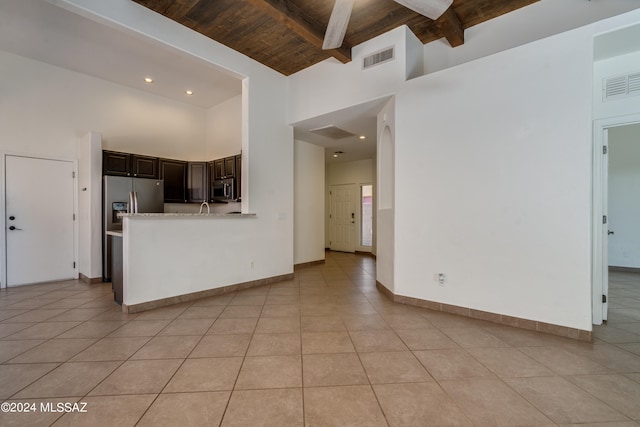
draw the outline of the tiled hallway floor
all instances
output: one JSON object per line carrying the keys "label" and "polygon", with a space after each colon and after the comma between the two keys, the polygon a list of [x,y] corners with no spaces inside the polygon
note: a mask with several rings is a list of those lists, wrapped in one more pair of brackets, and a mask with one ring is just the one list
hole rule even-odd
{"label": "tiled hallway floor", "polygon": [[[326,264],[298,269],[294,280],[128,316],[113,303],[109,285],[85,285],[76,281],[20,287],[0,292],[0,398],[19,408],[18,402],[35,405],[35,413],[0,413],[0,426],[102,426],[279,426],[524,426],[564,425],[590,423],[601,426],[640,426],[640,278],[634,274],[611,273],[610,322],[596,330],[594,344],[585,343],[393,303],[376,290],[372,257],[328,252]],[[86,403],[85,413],[41,411],[40,403]]]}

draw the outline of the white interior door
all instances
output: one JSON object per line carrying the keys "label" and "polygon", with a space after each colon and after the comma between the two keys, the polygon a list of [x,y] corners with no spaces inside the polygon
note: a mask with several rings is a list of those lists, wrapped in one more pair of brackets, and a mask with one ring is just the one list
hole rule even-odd
{"label": "white interior door", "polygon": [[6,200],[5,204],[7,285],[11,286],[49,281],[69,279],[75,277],[74,230],[74,167],[72,162],[15,156],[6,156],[5,171]]}
{"label": "white interior door", "polygon": [[330,220],[330,249],[333,250],[347,252],[355,252],[356,204],[358,201],[358,193],[356,184],[348,184],[344,185],[335,185],[331,186],[330,201],[331,199]]}

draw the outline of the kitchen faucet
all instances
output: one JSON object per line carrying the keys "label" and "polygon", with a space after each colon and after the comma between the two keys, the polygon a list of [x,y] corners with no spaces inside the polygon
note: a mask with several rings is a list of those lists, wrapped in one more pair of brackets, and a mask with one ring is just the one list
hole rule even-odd
{"label": "kitchen faucet", "polygon": [[199,213],[202,214],[203,212],[203,207],[206,206],[207,210],[207,214],[211,213],[210,212],[209,204],[208,204],[206,200],[204,200],[201,205]]}

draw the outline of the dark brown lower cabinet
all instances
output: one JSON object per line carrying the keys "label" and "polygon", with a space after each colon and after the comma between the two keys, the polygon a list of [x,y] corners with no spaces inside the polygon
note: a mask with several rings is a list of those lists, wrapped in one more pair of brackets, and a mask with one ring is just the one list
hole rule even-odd
{"label": "dark brown lower cabinet", "polygon": [[123,236],[116,236],[110,235],[106,237],[112,240],[111,246],[112,250],[111,261],[111,270],[112,290],[114,294],[114,299],[118,304],[122,304],[123,300]]}

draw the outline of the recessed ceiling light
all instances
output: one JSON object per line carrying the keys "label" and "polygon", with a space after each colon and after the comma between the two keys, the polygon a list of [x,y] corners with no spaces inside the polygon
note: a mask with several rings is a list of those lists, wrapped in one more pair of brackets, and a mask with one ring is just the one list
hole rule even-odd
{"label": "recessed ceiling light", "polygon": [[361,140],[365,140],[366,138],[366,136],[364,135],[360,135],[359,138]]}
{"label": "recessed ceiling light", "polygon": [[341,154],[343,154],[343,152],[341,151],[337,151],[333,153],[333,157],[336,158]]}
{"label": "recessed ceiling light", "polygon": [[153,83],[153,79],[149,77],[145,77],[144,80],[147,83]]}
{"label": "recessed ceiling light", "polygon": [[193,95],[193,91],[189,90],[187,90],[184,92],[188,95]]}

